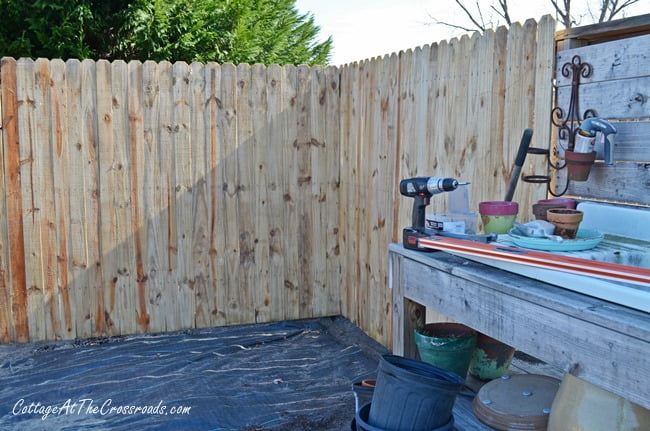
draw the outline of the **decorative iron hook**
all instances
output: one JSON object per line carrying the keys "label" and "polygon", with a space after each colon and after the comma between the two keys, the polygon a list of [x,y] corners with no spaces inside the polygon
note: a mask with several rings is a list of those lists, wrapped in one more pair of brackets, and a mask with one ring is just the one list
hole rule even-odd
{"label": "decorative iron hook", "polygon": [[[551,112],[551,119],[552,123],[558,130],[558,142],[564,140],[568,141],[568,148],[565,150],[573,151],[575,144],[575,137],[582,122],[587,118],[597,116],[596,110],[588,109],[580,117],[579,98],[579,91],[580,79],[590,77],[593,71],[591,64],[582,61],[579,55],[574,55],[570,62],[566,62],[561,69],[561,74],[566,78],[571,77],[571,92],[568,111],[566,112],[559,106],[554,107]],[[550,186],[551,180],[550,176],[538,175],[533,175],[522,178],[524,181],[534,183],[547,183],[547,188],[549,193],[556,197],[564,195],[568,189],[569,185],[569,176],[567,175],[566,183],[563,189],[560,193],[555,193]],[[557,165],[552,162],[549,152],[545,150],[529,148],[529,153],[546,154],[548,164],[552,169],[560,170],[566,167],[566,163]],[[558,100],[558,88],[556,85],[556,100]],[[554,148],[555,155],[557,155],[557,148]]]}
{"label": "decorative iron hook", "polygon": [[562,75],[566,78],[572,77],[571,93],[568,111],[565,117],[565,112],[560,106],[554,107],[551,113],[551,120],[554,126],[558,127],[558,140],[568,140],[568,150],[573,151],[575,144],[575,137],[580,125],[584,119],[597,116],[596,112],[592,109],[587,109],[580,117],[579,98],[579,92],[580,78],[589,78],[594,70],[590,64],[582,61],[579,55],[574,55],[571,61],[564,64],[561,70]]}

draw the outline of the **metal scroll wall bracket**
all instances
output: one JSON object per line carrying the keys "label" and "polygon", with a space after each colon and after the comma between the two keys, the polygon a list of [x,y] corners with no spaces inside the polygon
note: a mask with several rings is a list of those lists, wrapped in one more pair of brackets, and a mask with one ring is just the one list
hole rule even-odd
{"label": "metal scroll wall bracket", "polygon": [[[583,62],[579,55],[574,55],[571,60],[563,65],[561,71],[563,77],[567,78],[571,77],[571,92],[568,111],[558,106],[554,107],[551,112],[551,122],[557,129],[557,145],[560,146],[563,141],[567,142],[567,148],[562,149],[573,151],[575,144],[575,138],[581,123],[587,118],[597,116],[595,110],[587,109],[580,116],[579,99],[580,78],[589,78],[594,70],[589,63]],[[548,191],[551,195],[556,197],[564,195],[567,191],[569,186],[569,175],[566,176],[566,183],[562,191],[557,193],[551,187],[551,175],[530,175],[522,177],[522,181],[533,183],[546,183]],[[553,163],[548,149],[530,147],[528,153],[530,154],[545,155],[551,169],[558,171],[566,167],[566,163]],[[553,150],[556,161],[559,154],[558,148],[554,146]],[[555,85],[555,99],[558,100],[558,87]]]}

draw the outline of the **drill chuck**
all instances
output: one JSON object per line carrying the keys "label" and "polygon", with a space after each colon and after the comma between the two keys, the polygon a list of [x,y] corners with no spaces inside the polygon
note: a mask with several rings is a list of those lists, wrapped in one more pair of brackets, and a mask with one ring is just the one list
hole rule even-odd
{"label": "drill chuck", "polygon": [[444,192],[454,191],[458,187],[459,183],[456,179],[450,178],[446,178],[430,177],[427,183],[427,188],[430,194],[436,194]]}

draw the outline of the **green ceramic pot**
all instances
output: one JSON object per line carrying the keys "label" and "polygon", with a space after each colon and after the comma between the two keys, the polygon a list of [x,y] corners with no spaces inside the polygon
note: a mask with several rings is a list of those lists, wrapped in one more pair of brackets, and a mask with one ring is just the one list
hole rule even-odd
{"label": "green ceramic pot", "polygon": [[514,348],[482,333],[478,333],[476,347],[469,366],[469,373],[473,376],[481,380],[491,380],[507,374],[515,352]]}
{"label": "green ceramic pot", "polygon": [[476,343],[477,334],[473,329],[458,323],[441,322],[428,324],[424,327],[415,331],[415,340],[421,360],[435,366],[455,373],[464,379],[466,377],[469,365]]}

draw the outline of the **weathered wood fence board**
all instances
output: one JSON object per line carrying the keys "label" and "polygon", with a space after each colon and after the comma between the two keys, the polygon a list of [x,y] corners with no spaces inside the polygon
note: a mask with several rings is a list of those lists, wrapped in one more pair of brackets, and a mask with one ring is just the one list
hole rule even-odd
{"label": "weathered wood fence board", "polygon": [[[51,123],[50,143],[53,148],[54,203],[56,216],[56,246],[54,250],[58,263],[56,270],[57,280],[55,296],[58,301],[58,314],[53,317],[53,328],[56,338],[71,339],[76,336],[76,324],[74,302],[74,292],[71,288],[70,255],[70,214],[69,209],[70,205],[68,176],[70,171],[68,143],[67,111],[67,98],[65,64],[62,60],[52,60],[51,65],[51,79],[52,85],[50,93],[51,107],[50,113]],[[60,322],[60,333],[56,331],[57,322]]]}
{"label": "weathered wood fence board", "polygon": [[298,188],[299,184],[297,180],[298,160],[297,141],[298,121],[298,105],[297,68],[291,65],[287,65],[282,68],[281,94],[282,100],[281,110],[284,114],[278,120],[282,131],[279,134],[282,143],[281,147],[284,169],[282,174],[284,208],[284,221],[280,235],[283,239],[283,246],[285,270],[284,275],[285,301],[285,311],[287,318],[296,319],[300,317],[300,294],[299,290],[302,268],[300,255],[297,251],[299,242],[303,239],[298,234],[298,227],[300,215],[298,211]]}
{"label": "weathered wood fence board", "polygon": [[[263,301],[269,301],[268,318],[272,321],[277,321],[284,317],[285,303],[285,291],[284,284],[285,276],[284,247],[282,239],[284,216],[282,170],[284,166],[282,144],[284,131],[281,120],[274,113],[283,111],[282,89],[283,85],[282,68],[277,65],[270,65],[265,76],[260,76],[259,86],[263,84],[262,78],[266,79],[265,84],[266,91],[261,94],[266,106],[265,119],[266,129],[262,131],[263,144],[257,147],[257,154],[258,176],[265,182],[261,188],[266,191],[265,199],[266,211],[265,216],[269,223],[268,228],[268,269],[261,275],[266,278]],[[261,223],[264,219],[260,217],[257,223]],[[282,285],[281,289],[270,287]]]}
{"label": "weathered wood fence board", "polygon": [[[650,179],[648,133],[650,129],[650,77],[649,69],[650,59],[647,54],[650,47],[650,35],[638,36],[559,51],[556,66],[558,84],[556,105],[567,111],[571,94],[571,76],[564,77],[561,69],[577,55],[583,63],[591,64],[591,75],[581,78],[579,89],[579,116],[589,109],[596,111],[597,115],[611,121],[617,128],[617,133],[614,137],[614,166],[608,166],[599,161],[604,159],[602,144],[596,146],[597,158],[587,182],[571,182],[568,193],[578,197],[637,204],[650,205]],[[556,172],[556,188],[563,189],[566,182],[566,169]],[[559,147],[564,150],[568,145],[567,140],[558,140]]]}
{"label": "weathered wood fence board", "polygon": [[12,337],[8,341],[14,340],[20,342],[29,341],[29,328],[27,308],[27,298],[25,248],[22,209],[22,202],[23,198],[21,190],[19,132],[17,89],[17,69],[16,62],[11,59],[3,59],[0,72],[2,82],[3,146],[3,170],[6,204],[6,224],[2,227],[7,229],[6,243],[2,248],[8,250],[9,256],[9,271],[4,272],[5,278],[4,285],[9,287],[10,291],[8,295],[11,313],[9,336]]}
{"label": "weathered wood fence board", "polygon": [[[112,335],[343,314],[387,346],[392,338],[392,297],[387,290],[387,245],[400,239],[402,227],[409,225],[412,201],[398,194],[399,179],[417,175],[451,176],[470,182],[470,206],[503,196],[523,129],[532,126],[539,146],[548,145],[554,21],[546,18],[515,26],[356,63],[337,67],[278,66],[121,61],[2,60],[2,177],[0,181],[0,333],[2,342]],[[516,196],[524,218],[532,200],[546,196],[542,187],[519,184]],[[433,197],[430,212],[445,211],[447,195]],[[529,175],[545,167],[530,159],[525,169]]]}

